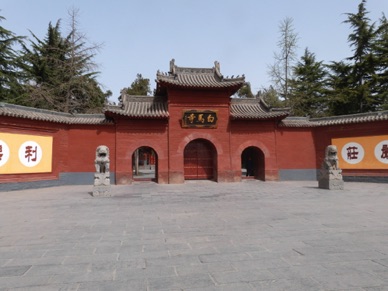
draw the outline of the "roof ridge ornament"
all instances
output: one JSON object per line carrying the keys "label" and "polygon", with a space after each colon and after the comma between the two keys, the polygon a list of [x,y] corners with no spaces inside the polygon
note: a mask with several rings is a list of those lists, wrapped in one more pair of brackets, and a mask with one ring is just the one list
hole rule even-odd
{"label": "roof ridge ornament", "polygon": [[223,79],[223,76],[220,71],[220,63],[217,61],[214,62],[215,66],[215,71],[217,76],[221,79]]}
{"label": "roof ridge ornament", "polygon": [[175,59],[173,58],[170,62],[170,73],[174,75],[176,74],[176,72]]}

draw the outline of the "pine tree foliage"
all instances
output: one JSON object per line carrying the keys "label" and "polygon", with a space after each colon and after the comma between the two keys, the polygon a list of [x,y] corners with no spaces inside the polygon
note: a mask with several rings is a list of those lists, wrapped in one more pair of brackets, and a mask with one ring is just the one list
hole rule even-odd
{"label": "pine tree foliage", "polygon": [[313,53],[311,53],[306,47],[304,55],[300,58],[302,59],[293,67],[293,74],[294,78],[290,81],[289,107],[290,106],[292,115],[299,116],[319,117],[324,116],[327,108],[326,99],[325,97],[326,93],[325,82],[326,72],[323,66],[322,62],[317,62]]}
{"label": "pine tree foliage", "polygon": [[[356,13],[346,13],[347,19],[343,22],[349,25],[351,31],[347,39],[353,55],[343,60],[330,62],[326,65],[321,62],[309,63],[305,55],[300,63],[294,64],[295,51],[285,49],[288,48],[295,48],[297,38],[292,26],[287,19],[283,21],[280,29],[281,37],[278,45],[281,49],[279,53],[275,54],[275,64],[270,67],[269,74],[279,97],[285,101],[287,106],[291,107],[294,115],[307,115],[312,116],[353,114],[388,109],[388,22],[384,14],[378,22],[372,22],[368,16],[369,13],[366,8],[367,0],[361,0]],[[287,52],[289,52],[288,66],[286,60]],[[317,78],[317,83],[313,84],[313,78]],[[287,68],[292,70],[292,74],[287,72]],[[287,36],[291,41],[286,42]],[[319,77],[325,72],[323,78]]]}
{"label": "pine tree foliage", "polygon": [[257,94],[259,98],[262,98],[267,105],[271,108],[285,108],[286,106],[285,101],[281,99],[280,99],[279,95],[277,91],[273,86],[269,86],[268,88],[264,88],[260,90],[259,91]]}
{"label": "pine tree foliage", "polygon": [[352,102],[354,94],[356,94],[353,88],[353,83],[351,75],[352,67],[348,64],[343,61],[338,62],[333,62],[327,66],[329,70],[327,81],[328,89],[328,95],[327,93],[329,107],[328,111],[328,115],[342,115],[351,114],[357,112],[356,104]]}
{"label": "pine tree foliage", "polygon": [[248,82],[246,82],[237,92],[238,99],[239,98],[254,98],[254,96],[252,92],[250,83]]}
{"label": "pine tree foliage", "polygon": [[367,16],[368,13],[365,7],[366,0],[363,0],[358,7],[358,12],[355,14],[348,13],[348,19],[344,23],[348,23],[353,30],[349,35],[348,40],[353,50],[354,55],[348,58],[352,63],[352,70],[351,75],[355,94],[352,98],[356,105],[356,110],[359,112],[374,111],[377,102],[374,91],[376,68],[376,59],[373,50],[373,45],[377,34],[374,23],[370,24],[370,20]]}
{"label": "pine tree foliage", "polygon": [[380,20],[380,25],[378,31],[377,38],[374,46],[374,50],[376,55],[377,60],[376,61],[377,65],[376,67],[377,71],[376,90],[376,94],[379,98],[380,106],[376,109],[388,110],[388,22],[387,18],[383,15]]}
{"label": "pine tree foliage", "polygon": [[358,6],[358,13],[347,13],[347,19],[345,23],[349,24],[352,31],[348,37],[348,41],[352,50],[353,54],[345,60],[340,62],[333,62],[328,66],[331,70],[328,81],[331,86],[330,99],[330,112],[334,115],[359,113],[380,110],[385,108],[387,104],[387,93],[384,89],[385,78],[388,64],[383,62],[387,59],[387,25],[383,17],[379,26],[368,18],[368,12],[366,9],[366,0],[362,0]]}
{"label": "pine tree foliage", "polygon": [[140,74],[138,73],[136,78],[132,83],[130,87],[122,89],[126,94],[131,95],[141,95],[145,96],[151,94],[150,84],[150,80],[146,78],[143,78],[142,74]]}
{"label": "pine tree foliage", "polygon": [[78,33],[76,19],[76,11],[71,11],[71,31],[66,37],[62,37],[59,20],[54,27],[50,22],[46,37],[42,40],[32,33],[31,47],[24,46],[24,64],[23,68],[26,73],[27,78],[25,82],[26,91],[23,97],[24,105],[65,112],[80,113],[84,113],[97,112],[101,111],[109,96],[110,92],[103,92],[100,87],[96,79],[98,72],[94,71],[95,64],[93,62],[95,46],[87,46],[84,37]]}
{"label": "pine tree foliage", "polygon": [[[15,96],[20,95],[21,87],[19,83],[19,79],[21,78],[21,73],[18,67],[18,62],[19,56],[18,51],[13,47],[16,45],[21,43],[23,39],[22,37],[16,35],[2,26],[0,24],[0,102],[14,103]],[[0,15],[0,22],[6,19]]]}

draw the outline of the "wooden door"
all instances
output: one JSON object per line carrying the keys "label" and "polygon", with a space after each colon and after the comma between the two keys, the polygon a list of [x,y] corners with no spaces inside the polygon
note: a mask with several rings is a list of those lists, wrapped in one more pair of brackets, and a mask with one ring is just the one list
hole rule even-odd
{"label": "wooden door", "polygon": [[191,180],[206,179],[213,179],[213,152],[210,144],[205,141],[201,140],[194,140],[187,145],[184,151],[184,173],[185,179]]}

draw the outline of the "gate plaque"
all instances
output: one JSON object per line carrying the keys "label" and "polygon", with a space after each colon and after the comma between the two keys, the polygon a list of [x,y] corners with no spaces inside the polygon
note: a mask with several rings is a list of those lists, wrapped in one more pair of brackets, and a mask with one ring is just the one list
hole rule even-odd
{"label": "gate plaque", "polygon": [[182,123],[182,127],[191,128],[217,128],[217,111],[207,110],[187,110],[183,111]]}

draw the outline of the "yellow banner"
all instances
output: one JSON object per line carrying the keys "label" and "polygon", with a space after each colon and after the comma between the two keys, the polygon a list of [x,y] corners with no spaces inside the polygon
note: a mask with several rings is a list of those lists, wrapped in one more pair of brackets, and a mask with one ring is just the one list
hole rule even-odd
{"label": "yellow banner", "polygon": [[52,172],[52,148],[53,138],[45,136],[26,135],[20,134],[0,133],[0,174],[10,174],[33,173],[37,173]]}
{"label": "yellow banner", "polygon": [[388,135],[384,135],[382,136],[370,136],[362,137],[344,138],[332,139],[332,144],[337,146],[338,151],[339,163],[340,168],[345,169],[388,169]]}

